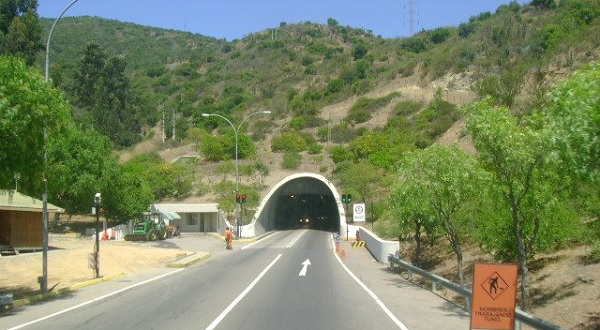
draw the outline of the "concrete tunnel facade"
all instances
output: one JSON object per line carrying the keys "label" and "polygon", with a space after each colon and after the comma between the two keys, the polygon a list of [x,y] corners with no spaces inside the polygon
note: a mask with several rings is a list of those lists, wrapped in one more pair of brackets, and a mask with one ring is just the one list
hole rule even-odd
{"label": "concrete tunnel facade", "polygon": [[282,230],[306,228],[335,232],[346,233],[345,211],[339,195],[334,185],[322,175],[311,173],[298,173],[286,177],[273,187],[263,199],[250,223],[242,227],[242,237],[255,237],[273,230]]}

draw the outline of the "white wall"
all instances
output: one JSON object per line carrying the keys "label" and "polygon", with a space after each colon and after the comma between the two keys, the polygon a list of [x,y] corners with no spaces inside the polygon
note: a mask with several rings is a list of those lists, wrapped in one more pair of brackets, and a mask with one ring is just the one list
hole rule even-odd
{"label": "white wall", "polygon": [[364,228],[360,227],[360,232],[359,233],[361,240],[366,242],[366,247],[377,261],[383,263],[387,263],[387,258],[389,254],[393,254],[394,256],[398,256],[400,251],[400,247],[399,242],[395,241],[389,241],[383,240],[376,235],[370,231]]}

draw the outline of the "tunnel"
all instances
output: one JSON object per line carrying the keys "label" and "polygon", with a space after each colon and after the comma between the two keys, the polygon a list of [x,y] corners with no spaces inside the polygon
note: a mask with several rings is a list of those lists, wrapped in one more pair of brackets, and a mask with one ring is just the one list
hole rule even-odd
{"label": "tunnel", "polygon": [[310,173],[298,173],[286,177],[273,187],[261,202],[250,224],[243,227],[242,232],[242,237],[255,237],[274,230],[286,230],[303,228],[345,233],[345,212],[338,193],[333,184],[322,175]]}

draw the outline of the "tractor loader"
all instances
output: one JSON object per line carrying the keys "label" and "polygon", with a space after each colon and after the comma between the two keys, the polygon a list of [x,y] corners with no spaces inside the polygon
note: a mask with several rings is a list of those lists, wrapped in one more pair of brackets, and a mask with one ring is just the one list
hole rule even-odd
{"label": "tractor loader", "polygon": [[127,241],[148,241],[163,240],[167,238],[169,234],[169,231],[161,213],[159,212],[145,212],[141,220],[134,223],[133,229],[133,233],[124,235],[124,239]]}

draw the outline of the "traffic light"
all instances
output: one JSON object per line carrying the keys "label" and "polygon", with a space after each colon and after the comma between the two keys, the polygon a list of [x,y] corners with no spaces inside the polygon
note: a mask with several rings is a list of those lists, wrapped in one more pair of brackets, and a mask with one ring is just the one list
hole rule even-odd
{"label": "traffic light", "polygon": [[240,194],[236,194],[236,203],[238,203],[238,205],[241,201],[241,196]]}
{"label": "traffic light", "polygon": [[246,203],[246,198],[248,197],[244,194],[242,195],[241,196],[241,203]]}
{"label": "traffic light", "polygon": [[346,204],[348,204],[352,203],[352,195],[350,194],[343,194],[342,197],[342,202]]}

